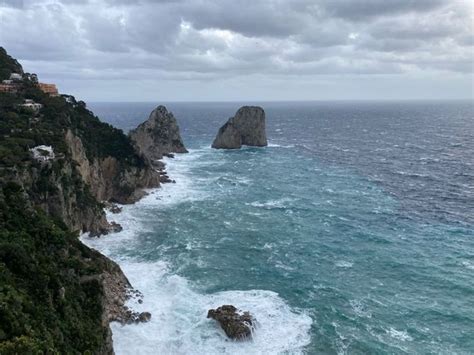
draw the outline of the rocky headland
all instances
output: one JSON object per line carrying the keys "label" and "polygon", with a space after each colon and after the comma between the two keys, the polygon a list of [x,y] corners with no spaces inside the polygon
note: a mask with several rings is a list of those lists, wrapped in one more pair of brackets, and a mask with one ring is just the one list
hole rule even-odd
{"label": "rocky headland", "polygon": [[[69,95],[51,94],[42,90],[35,74],[24,73],[22,66],[0,47],[0,80],[16,77],[0,95],[0,302],[0,354],[47,353],[72,353],[113,354],[112,334],[109,323],[115,321],[125,324],[150,321],[152,315],[147,312],[137,313],[125,306],[128,299],[135,298],[142,302],[142,294],[134,289],[118,264],[80,242],[78,238],[80,232],[95,236],[120,231],[122,226],[106,220],[104,208],[109,208],[112,213],[120,213],[121,207],[116,205],[134,203],[146,194],[146,189],[160,186],[160,182],[173,182],[166,174],[164,163],[160,161],[164,156],[172,157],[174,153],[186,153],[175,117],[163,106],[158,106],[143,123],[126,135],[122,131],[102,122],[80,101]],[[242,145],[263,146],[267,144],[265,129],[265,115],[262,108],[245,106],[241,108],[220,130],[213,144],[214,148],[238,148]],[[209,317],[217,320],[230,338],[239,339],[250,336],[254,319],[246,312],[240,313],[231,305],[209,311]]]}
{"label": "rocky headland", "polygon": [[[78,353],[113,354],[110,321],[118,321],[124,324],[149,320],[151,316],[148,312],[136,313],[124,306],[128,298],[142,296],[131,285],[117,264],[81,243],[78,238],[79,232],[88,232],[94,236],[120,230],[121,226],[107,221],[104,210],[105,203],[133,203],[145,195],[145,189],[159,186],[162,175],[145,154],[138,150],[131,139],[120,130],[100,121],[82,102],[69,95],[52,94],[42,90],[35,74],[25,73],[19,63],[0,47],[0,79],[10,82],[0,94],[0,286],[0,353]],[[159,124],[174,145],[176,138],[175,126],[165,110],[159,109],[156,113],[167,118]],[[159,151],[166,154],[168,142],[163,142]]]}
{"label": "rocky headland", "polygon": [[255,106],[243,106],[236,112],[235,116],[229,119],[219,130],[212,144],[212,148],[221,149],[238,149],[242,147],[242,145],[262,147],[267,145],[266,131],[265,126],[265,112],[261,107]]}

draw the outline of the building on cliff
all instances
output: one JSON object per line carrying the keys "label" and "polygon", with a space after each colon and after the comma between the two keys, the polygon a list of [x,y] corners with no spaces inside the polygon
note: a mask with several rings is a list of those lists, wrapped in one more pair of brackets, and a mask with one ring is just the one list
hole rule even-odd
{"label": "building on cliff", "polygon": [[21,107],[25,108],[30,109],[37,113],[43,106],[42,104],[38,103],[31,99],[25,99],[23,104],[19,105]]}
{"label": "building on cliff", "polygon": [[11,73],[10,76],[10,80],[16,80],[21,81],[22,79],[22,74],[16,73]]}
{"label": "building on cliff", "polygon": [[3,83],[1,84],[0,85],[0,92],[7,93],[15,93],[17,92],[19,87],[18,86],[16,83]]}
{"label": "building on cliff", "polygon": [[45,93],[50,95],[51,96],[58,96],[59,94],[58,90],[55,84],[39,83],[38,84],[40,89]]}

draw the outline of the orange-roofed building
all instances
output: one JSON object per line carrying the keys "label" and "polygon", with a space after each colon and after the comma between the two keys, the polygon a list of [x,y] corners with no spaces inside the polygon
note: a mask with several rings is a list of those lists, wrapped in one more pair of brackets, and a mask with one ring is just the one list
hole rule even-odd
{"label": "orange-roofed building", "polygon": [[52,96],[58,96],[59,94],[58,90],[55,84],[38,83],[39,87],[43,92]]}
{"label": "orange-roofed building", "polygon": [[4,83],[0,84],[0,92],[11,93],[13,93],[17,92],[18,88],[17,85],[13,84],[2,84]]}

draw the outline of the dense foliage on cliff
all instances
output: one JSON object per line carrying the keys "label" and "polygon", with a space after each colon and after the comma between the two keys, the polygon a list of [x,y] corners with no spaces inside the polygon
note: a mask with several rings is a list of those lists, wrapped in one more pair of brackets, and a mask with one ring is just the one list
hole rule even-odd
{"label": "dense foliage on cliff", "polygon": [[48,218],[43,211],[34,209],[25,199],[20,186],[10,182],[1,187],[0,192],[0,354],[23,354],[53,351],[63,353],[83,352],[88,350],[95,354],[102,347],[106,337],[106,330],[101,323],[102,305],[102,285],[94,278],[83,277],[100,273],[101,263],[97,254],[85,246],[61,223]]}
{"label": "dense foliage on cliff", "polygon": [[[102,122],[89,111],[84,103],[69,96],[50,96],[42,92],[34,80],[24,74],[23,79],[16,83],[13,92],[0,92],[0,354],[74,353],[111,351],[107,342],[108,326],[103,321],[103,286],[99,276],[110,267],[110,261],[98,253],[83,245],[69,227],[73,225],[79,229],[86,229],[91,219],[94,223],[104,216],[100,203],[91,192],[90,187],[83,179],[66,141],[66,132],[70,131],[81,141],[89,161],[114,156],[123,171],[144,166],[147,162],[135,150],[130,140],[122,131]],[[0,76],[7,78],[11,72],[23,73],[21,66],[0,47]],[[45,160],[35,158],[31,150],[41,145],[52,146],[55,155]],[[28,99],[42,105],[35,110],[21,105]]]}
{"label": "dense foliage on cliff", "polygon": [[[143,166],[145,160],[137,154],[128,136],[124,134],[121,130],[101,121],[88,110],[83,102],[69,103],[62,97],[52,97],[43,93],[34,83],[24,80],[19,93],[0,93],[0,164],[14,165],[28,159],[29,155],[28,149],[37,145],[52,145],[58,153],[68,154],[68,150],[64,140],[65,133],[68,128],[80,137],[85,147],[88,158],[109,156],[115,157],[125,164]],[[43,106],[38,114],[29,109],[18,106],[26,99],[32,99]]]}
{"label": "dense foliage on cliff", "polygon": [[22,74],[23,72],[21,65],[17,61],[7,54],[6,50],[2,47],[0,47],[0,81],[7,79],[9,79],[11,73],[17,73]]}

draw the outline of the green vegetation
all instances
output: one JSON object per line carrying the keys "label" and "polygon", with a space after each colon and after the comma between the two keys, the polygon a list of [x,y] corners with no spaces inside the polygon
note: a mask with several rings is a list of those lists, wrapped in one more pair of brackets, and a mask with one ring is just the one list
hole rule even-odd
{"label": "green vegetation", "polygon": [[102,285],[95,279],[81,283],[81,276],[99,274],[101,263],[98,255],[82,244],[74,233],[69,232],[63,223],[54,221],[39,210],[32,208],[23,196],[21,187],[13,183],[3,185],[0,191],[0,354],[57,353],[82,353],[87,350],[96,353],[103,345],[107,330],[101,324],[102,305],[101,307]]}
{"label": "green vegetation", "polygon": [[0,47],[0,81],[7,79],[9,79],[11,73],[23,73],[22,67],[21,66],[16,60],[9,56],[4,48]]}
{"label": "green vegetation", "polygon": [[[115,157],[124,171],[133,167],[143,167],[146,161],[136,152],[129,139],[122,131],[102,122],[89,111],[83,101],[76,102],[74,98],[52,97],[43,93],[32,78],[25,74],[15,93],[0,93],[0,354],[101,353],[104,349],[108,328],[102,323],[103,305],[103,292],[102,285],[97,276],[110,266],[106,258],[85,246],[78,239],[76,234],[67,229],[73,219],[68,213],[77,215],[74,223],[82,223],[83,215],[102,216],[101,205],[91,193],[78,171],[65,140],[66,133],[69,129],[82,140],[88,159],[92,160],[110,156]],[[8,78],[11,72],[23,73],[21,66],[0,47],[0,79]],[[45,163],[34,160],[29,150],[39,145],[53,146],[56,158]],[[38,113],[20,106],[26,99],[31,99],[43,105]]]}
{"label": "green vegetation", "polygon": [[[65,143],[64,138],[67,129],[71,130],[81,138],[89,159],[111,156],[126,164],[144,166],[144,160],[136,153],[130,140],[122,131],[106,123],[102,122],[87,109],[84,105],[67,103],[63,97],[51,97],[43,93],[31,82],[25,81],[20,92],[15,94],[9,93],[0,93],[0,164],[5,164],[11,166],[22,162],[29,157],[28,149],[41,144],[54,146],[57,153],[68,154],[68,149]],[[44,106],[37,115],[18,106],[25,99],[32,99]]]}

